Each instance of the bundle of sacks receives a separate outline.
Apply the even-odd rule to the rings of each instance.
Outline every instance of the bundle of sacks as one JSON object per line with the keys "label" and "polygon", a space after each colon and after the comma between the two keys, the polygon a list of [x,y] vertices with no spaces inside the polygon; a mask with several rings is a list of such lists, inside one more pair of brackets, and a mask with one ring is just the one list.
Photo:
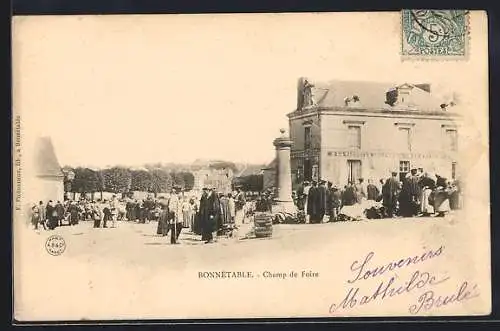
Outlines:
{"label": "bundle of sacks", "polygon": [[358,221],[366,218],[364,214],[365,207],[361,204],[356,204],[348,206],[343,206],[337,218],[337,221]]}
{"label": "bundle of sacks", "polygon": [[367,219],[381,219],[386,217],[387,216],[387,212],[385,207],[383,206],[381,202],[369,201],[367,201],[371,204],[365,209],[364,213]]}
{"label": "bundle of sacks", "polygon": [[295,213],[278,212],[274,215],[273,220],[273,224],[294,224],[305,223],[305,214],[303,210],[300,210]]}
{"label": "bundle of sacks", "polygon": [[366,219],[373,219],[384,218],[385,214],[385,209],[381,202],[370,200],[365,200],[361,203],[357,203],[353,205],[349,206],[343,206],[336,221],[358,221]]}

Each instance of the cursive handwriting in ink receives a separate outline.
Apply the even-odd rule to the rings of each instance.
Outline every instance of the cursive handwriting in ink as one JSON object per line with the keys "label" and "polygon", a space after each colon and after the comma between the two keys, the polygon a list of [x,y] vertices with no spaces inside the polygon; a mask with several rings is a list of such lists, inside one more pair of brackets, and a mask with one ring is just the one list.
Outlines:
{"label": "cursive handwriting in ink", "polygon": [[364,295],[360,294],[360,287],[351,287],[345,297],[340,303],[331,305],[329,310],[331,315],[340,309],[351,309],[359,305],[359,306],[368,304],[376,300],[383,300],[406,293],[409,293],[416,289],[420,289],[426,286],[433,286],[447,281],[449,277],[438,278],[428,272],[415,271],[412,275],[410,279],[402,284],[397,284],[396,280],[396,276],[391,277],[388,282],[381,281],[375,291],[368,295]]}
{"label": "cursive handwriting in ink", "polygon": [[375,254],[374,252],[369,252],[366,256],[362,262],[356,260],[351,264],[350,270],[355,273],[355,277],[346,281],[350,284],[353,284],[357,281],[366,280],[370,278],[374,278],[383,274],[388,271],[392,271],[396,269],[400,269],[409,266],[413,264],[418,264],[430,259],[440,256],[444,250],[444,246],[440,246],[437,250],[430,250],[420,255],[417,255],[413,257],[409,257],[394,261],[382,266],[378,266],[374,268],[370,268],[369,264]]}
{"label": "cursive handwriting in ink", "polygon": [[409,312],[414,315],[423,312],[449,305],[455,303],[457,303],[474,298],[479,296],[479,292],[476,284],[472,286],[467,282],[465,280],[461,285],[456,292],[450,295],[438,295],[432,290],[427,291],[421,295],[418,299],[417,303],[409,307]]}

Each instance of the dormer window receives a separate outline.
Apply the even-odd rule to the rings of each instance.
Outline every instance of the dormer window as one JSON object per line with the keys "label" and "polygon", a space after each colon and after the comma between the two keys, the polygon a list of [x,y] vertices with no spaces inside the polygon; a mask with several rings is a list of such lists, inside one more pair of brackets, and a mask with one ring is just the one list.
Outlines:
{"label": "dormer window", "polygon": [[407,84],[403,84],[397,88],[398,90],[399,102],[397,103],[405,105],[410,101],[410,95],[411,91],[413,88],[412,86]]}

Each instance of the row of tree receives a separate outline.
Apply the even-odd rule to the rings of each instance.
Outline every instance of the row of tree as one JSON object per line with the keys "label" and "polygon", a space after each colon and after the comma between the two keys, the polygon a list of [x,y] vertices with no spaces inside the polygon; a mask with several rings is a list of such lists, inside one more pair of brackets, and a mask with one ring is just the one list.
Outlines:
{"label": "row of tree", "polygon": [[190,172],[170,172],[163,169],[137,170],[132,170],[122,167],[116,167],[100,170],[96,170],[80,167],[76,168],[64,167],[63,171],[65,175],[65,191],[75,193],[91,193],[100,192],[127,193],[133,191],[142,191],[154,193],[167,192],[174,186],[179,186],[186,190],[191,190],[194,185],[194,175]]}

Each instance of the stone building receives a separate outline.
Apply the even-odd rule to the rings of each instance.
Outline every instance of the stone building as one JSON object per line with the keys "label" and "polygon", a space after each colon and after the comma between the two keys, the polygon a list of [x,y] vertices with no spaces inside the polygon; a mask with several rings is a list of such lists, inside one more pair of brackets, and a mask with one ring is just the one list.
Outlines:
{"label": "stone building", "polygon": [[193,191],[201,191],[203,187],[207,187],[206,186],[215,188],[218,192],[227,193],[232,191],[232,183],[234,175],[234,171],[229,167],[223,167],[215,166],[212,164],[207,164],[200,169],[192,170],[194,177],[194,184]]}
{"label": "stone building", "polygon": [[460,117],[455,111],[457,107],[453,103],[433,96],[430,84],[391,84],[364,82],[334,81],[326,83],[311,83],[306,80],[299,80],[297,109],[288,115],[290,136],[293,142],[291,154],[292,180],[296,185],[304,180],[324,179],[343,186],[349,181],[356,181],[360,178],[378,180],[390,176],[390,171],[397,171],[402,177],[413,168],[423,168],[425,172],[436,173],[450,179],[458,177],[458,158]]}

